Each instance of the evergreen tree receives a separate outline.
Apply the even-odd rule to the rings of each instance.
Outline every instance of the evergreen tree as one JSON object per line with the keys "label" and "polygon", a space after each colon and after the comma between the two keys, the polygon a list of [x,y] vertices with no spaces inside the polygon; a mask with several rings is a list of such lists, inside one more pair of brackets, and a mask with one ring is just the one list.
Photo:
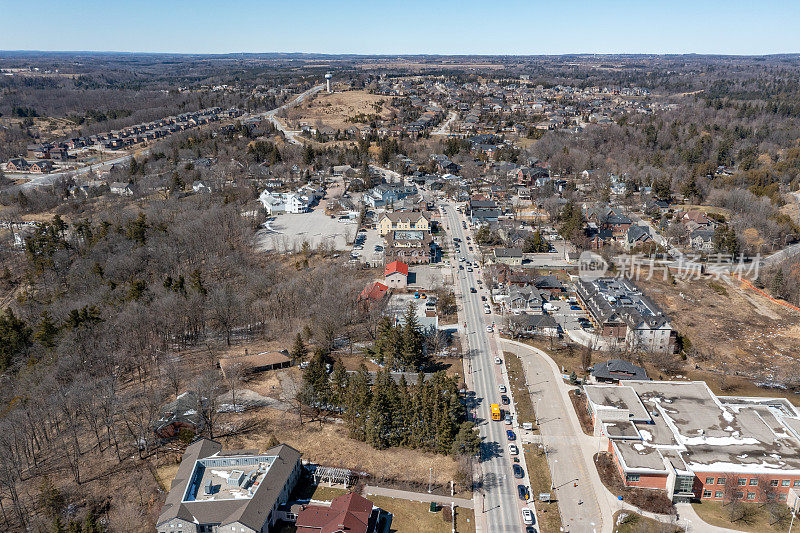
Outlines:
{"label": "evergreen tree", "polygon": [[770,291],[778,298],[785,298],[785,281],[784,277],[783,270],[779,268],[776,272],[772,279],[770,286]]}
{"label": "evergreen tree", "polygon": [[294,344],[291,350],[290,354],[294,362],[301,361],[305,360],[308,354],[308,350],[303,341],[301,334],[298,332],[295,339]]}
{"label": "evergreen tree", "polygon": [[453,443],[450,452],[453,456],[467,455],[469,456],[478,454],[480,450],[481,440],[480,436],[475,431],[475,427],[473,423],[468,421],[463,421],[460,426],[457,433],[453,440]]}
{"label": "evergreen tree", "polygon": [[424,345],[424,340],[417,321],[415,305],[410,302],[404,318],[405,321],[402,332],[402,349],[401,354],[403,370],[409,369],[420,370],[424,359],[423,349]]}
{"label": "evergreen tree", "polygon": [[32,330],[25,321],[17,317],[10,308],[6,308],[5,313],[0,316],[0,372],[4,371],[10,367],[16,360],[22,356],[27,355],[29,349],[32,344]]}

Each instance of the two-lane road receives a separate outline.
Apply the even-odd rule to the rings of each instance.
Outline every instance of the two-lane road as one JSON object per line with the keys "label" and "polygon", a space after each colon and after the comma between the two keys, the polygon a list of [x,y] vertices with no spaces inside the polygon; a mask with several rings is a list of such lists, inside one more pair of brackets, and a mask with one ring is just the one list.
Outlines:
{"label": "two-lane road", "polygon": [[[483,512],[486,531],[490,533],[501,532],[519,532],[523,530],[516,486],[518,481],[513,477],[508,452],[508,443],[505,433],[507,426],[500,422],[491,422],[490,403],[500,403],[500,395],[498,387],[501,383],[494,357],[498,355],[492,347],[490,338],[486,331],[487,321],[480,295],[483,291],[471,294],[470,287],[478,288],[477,272],[459,271],[455,253],[453,262],[455,283],[459,286],[462,295],[463,317],[467,325],[464,334],[470,354],[473,386],[478,400],[477,416],[480,421],[478,428],[483,441],[481,454],[482,480],[484,499],[475,509],[476,518]],[[462,239],[462,249],[467,250],[466,233],[454,208],[446,203],[446,218],[451,236]],[[474,261],[475,257],[467,252],[467,260]],[[527,478],[518,482],[527,485]]]}

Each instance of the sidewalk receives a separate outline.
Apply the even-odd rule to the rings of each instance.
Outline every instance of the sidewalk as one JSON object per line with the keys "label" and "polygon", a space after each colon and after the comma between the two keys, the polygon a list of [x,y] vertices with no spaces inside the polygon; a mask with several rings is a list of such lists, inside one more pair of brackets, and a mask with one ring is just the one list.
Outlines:
{"label": "sidewalk", "polygon": [[439,495],[435,494],[422,493],[374,486],[366,485],[362,492],[366,495],[372,495],[403,499],[428,503],[433,502],[445,505],[449,505],[452,503],[459,507],[473,509],[474,507],[473,500]]}

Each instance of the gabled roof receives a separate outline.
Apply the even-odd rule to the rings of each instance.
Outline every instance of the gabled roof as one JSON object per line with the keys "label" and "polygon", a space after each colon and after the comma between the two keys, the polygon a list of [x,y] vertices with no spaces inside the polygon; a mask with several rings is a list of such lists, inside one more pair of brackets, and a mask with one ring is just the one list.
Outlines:
{"label": "gabled roof", "polygon": [[600,379],[629,380],[649,380],[644,368],[640,367],[622,359],[612,359],[607,362],[595,365],[592,371],[593,376]]}
{"label": "gabled roof", "polygon": [[369,529],[369,522],[373,507],[372,502],[355,493],[350,493],[339,496],[332,501],[329,507],[321,505],[311,505],[304,507],[298,514],[296,523],[297,533],[366,533]]}
{"label": "gabled roof", "polygon": [[377,301],[383,298],[386,294],[388,290],[388,286],[380,282],[374,281],[367,285],[362,291],[359,296],[359,300],[366,300]]}
{"label": "gabled roof", "polygon": [[386,265],[385,270],[385,277],[397,272],[403,274],[404,276],[408,276],[408,268],[409,268],[407,264],[399,261],[394,261]]}

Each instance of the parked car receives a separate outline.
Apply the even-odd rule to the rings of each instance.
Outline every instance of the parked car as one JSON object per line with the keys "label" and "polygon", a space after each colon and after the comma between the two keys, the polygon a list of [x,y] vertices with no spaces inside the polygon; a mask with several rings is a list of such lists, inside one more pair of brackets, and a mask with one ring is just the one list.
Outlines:
{"label": "parked car", "polygon": [[529,494],[528,488],[524,485],[518,485],[518,494],[520,499],[524,501],[527,501]]}
{"label": "parked car", "polygon": [[499,392],[502,394],[506,393],[507,391],[506,387],[503,385],[499,385],[498,388]]}
{"label": "parked car", "polygon": [[511,455],[518,455],[519,451],[518,447],[514,444],[509,444],[508,448]]}
{"label": "parked car", "polygon": [[543,305],[543,309],[550,312],[559,310],[558,309],[558,308],[555,304],[548,302]]}
{"label": "parked car", "polygon": [[512,418],[511,414],[507,413],[504,420],[506,425],[511,425],[512,423]]}
{"label": "parked car", "polygon": [[516,436],[513,430],[506,430],[507,439],[510,441],[514,441],[516,440]]}
{"label": "parked car", "polygon": [[526,508],[522,510],[522,515],[523,523],[526,525],[533,525],[534,521],[534,517],[532,512],[530,509]]}
{"label": "parked car", "polygon": [[481,298],[482,301],[485,302],[487,301],[487,297],[484,295],[482,295]]}
{"label": "parked car", "polygon": [[504,394],[502,395],[501,396],[501,403],[504,405],[508,405],[510,404],[510,400],[508,396]]}
{"label": "parked car", "polygon": [[487,332],[493,332],[493,327],[491,325],[487,325],[487,329],[486,327]]}
{"label": "parked car", "polygon": [[512,466],[513,474],[515,478],[520,479],[524,478],[524,471],[520,465],[518,464],[513,464]]}
{"label": "parked car", "polygon": [[570,310],[581,310],[581,307],[577,305],[571,305],[570,308]]}
{"label": "parked car", "polygon": [[[471,287],[470,290],[471,293],[477,293],[477,291],[475,287]],[[467,269],[470,270],[472,269]]]}
{"label": "parked car", "polygon": [[502,364],[502,361],[500,357],[498,356],[499,357],[495,357],[495,364]]}

